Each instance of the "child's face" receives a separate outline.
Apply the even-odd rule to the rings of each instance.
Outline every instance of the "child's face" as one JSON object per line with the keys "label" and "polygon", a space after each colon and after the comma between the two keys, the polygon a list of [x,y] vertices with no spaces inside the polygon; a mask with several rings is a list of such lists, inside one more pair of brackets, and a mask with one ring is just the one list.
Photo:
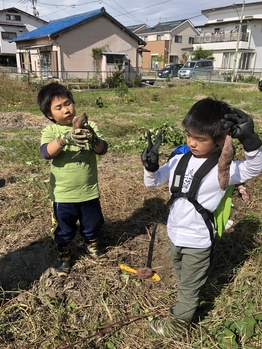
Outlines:
{"label": "child's face", "polygon": [[195,157],[200,158],[208,158],[212,153],[216,152],[218,144],[214,142],[213,138],[207,133],[202,133],[197,131],[191,130],[186,130],[186,142],[191,151]]}
{"label": "child's face", "polygon": [[50,116],[49,114],[49,118],[55,120],[58,124],[63,125],[71,125],[74,117],[76,113],[74,103],[69,99],[65,97],[59,96],[57,96],[53,98],[50,108],[51,114]]}

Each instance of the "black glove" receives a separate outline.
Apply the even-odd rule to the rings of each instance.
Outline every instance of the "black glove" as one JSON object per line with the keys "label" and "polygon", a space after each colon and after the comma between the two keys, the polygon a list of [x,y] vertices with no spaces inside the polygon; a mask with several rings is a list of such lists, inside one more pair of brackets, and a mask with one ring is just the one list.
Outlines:
{"label": "black glove", "polygon": [[159,160],[158,150],[162,142],[162,133],[159,131],[156,137],[154,145],[152,142],[151,136],[151,132],[147,130],[147,136],[148,144],[147,148],[144,149],[141,155],[141,160],[144,166],[147,171],[154,172],[158,170],[159,166],[158,162]]}
{"label": "black glove", "polygon": [[224,118],[221,120],[224,126],[225,130],[229,130],[229,134],[230,134],[232,138],[237,138],[243,145],[245,151],[252,151],[258,149],[262,144],[262,142],[259,137],[254,131],[254,124],[253,120],[250,116],[239,109],[235,108],[232,108],[232,114],[225,114]]}

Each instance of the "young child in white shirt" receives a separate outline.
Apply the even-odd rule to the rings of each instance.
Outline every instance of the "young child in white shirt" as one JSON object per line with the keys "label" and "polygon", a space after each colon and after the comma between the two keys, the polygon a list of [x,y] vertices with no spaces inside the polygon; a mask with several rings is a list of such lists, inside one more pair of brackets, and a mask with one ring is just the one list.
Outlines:
{"label": "young child in white shirt", "polygon": [[[195,174],[202,164],[207,164],[206,160],[218,153],[222,162],[222,167],[217,164],[203,177],[195,197],[197,201],[205,211],[212,213],[216,210],[229,185],[242,183],[259,175],[262,169],[262,152],[260,147],[262,143],[259,137],[254,131],[254,124],[252,118],[241,110],[230,107],[227,103],[209,98],[205,98],[194,104],[181,123],[186,132],[186,143],[192,153],[188,163],[182,183],[181,195],[174,198],[167,221],[167,229],[170,242],[171,257],[179,283],[177,288],[179,295],[178,302],[170,307],[169,318],[154,319],[149,324],[150,329],[157,334],[179,340],[183,338],[198,306],[200,290],[206,282],[209,271],[213,237],[217,234],[212,223],[209,230],[201,214],[197,211],[195,207],[187,198],[186,194],[189,190]],[[148,147],[142,152],[141,159],[144,166],[144,182],[147,188],[153,188],[168,182],[170,193],[172,188],[175,169],[183,155],[178,153],[160,168],[158,162],[158,150],[161,144],[161,133],[156,136],[155,144],[152,143],[150,131],[148,133]],[[245,152],[245,161],[232,161],[233,157],[230,153],[231,137],[239,140],[243,145]]]}

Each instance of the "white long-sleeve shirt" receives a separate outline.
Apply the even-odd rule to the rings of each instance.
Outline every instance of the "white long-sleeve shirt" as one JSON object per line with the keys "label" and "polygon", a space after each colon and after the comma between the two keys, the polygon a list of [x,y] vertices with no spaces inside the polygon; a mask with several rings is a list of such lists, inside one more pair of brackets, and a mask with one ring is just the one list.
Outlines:
{"label": "white long-sleeve shirt", "polygon": [[[180,247],[203,248],[211,246],[210,235],[202,216],[198,213],[193,205],[186,198],[177,198],[171,206],[167,224],[167,229],[169,237],[173,244]],[[251,152],[245,152],[246,161],[233,161],[230,166],[230,174],[229,185],[243,183],[250,179],[259,175],[262,170],[262,150],[258,149]],[[220,187],[218,179],[218,166],[216,165],[201,181],[196,197],[196,200],[208,211],[213,212],[218,206],[225,193]],[[144,182],[146,187],[153,188],[161,185],[167,182],[169,183],[169,192],[171,187],[175,169],[179,161],[183,154],[178,154],[155,172],[151,172],[144,170]],[[186,171],[182,187],[182,192],[188,192],[194,175],[197,170],[207,159],[192,156],[189,161]]]}

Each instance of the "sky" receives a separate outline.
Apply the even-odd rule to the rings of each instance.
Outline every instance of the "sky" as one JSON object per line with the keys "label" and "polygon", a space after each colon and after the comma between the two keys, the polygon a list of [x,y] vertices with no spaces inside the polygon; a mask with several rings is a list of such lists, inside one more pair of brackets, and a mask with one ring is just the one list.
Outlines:
{"label": "sky", "polygon": [[[188,19],[192,22],[194,26],[199,26],[207,23],[207,18],[201,14],[202,10],[232,5],[233,0],[183,0],[116,0],[53,0],[0,0],[0,10],[11,7],[15,7],[33,15],[32,3],[34,3],[35,7],[39,14],[39,18],[49,22],[49,21],[70,16],[76,14],[87,12],[104,7],[108,13],[123,25],[126,26],[142,24],[146,24],[149,26],[153,26],[160,22],[164,22],[184,19]],[[241,5],[256,2],[262,2],[254,0],[239,0],[234,3]]]}

